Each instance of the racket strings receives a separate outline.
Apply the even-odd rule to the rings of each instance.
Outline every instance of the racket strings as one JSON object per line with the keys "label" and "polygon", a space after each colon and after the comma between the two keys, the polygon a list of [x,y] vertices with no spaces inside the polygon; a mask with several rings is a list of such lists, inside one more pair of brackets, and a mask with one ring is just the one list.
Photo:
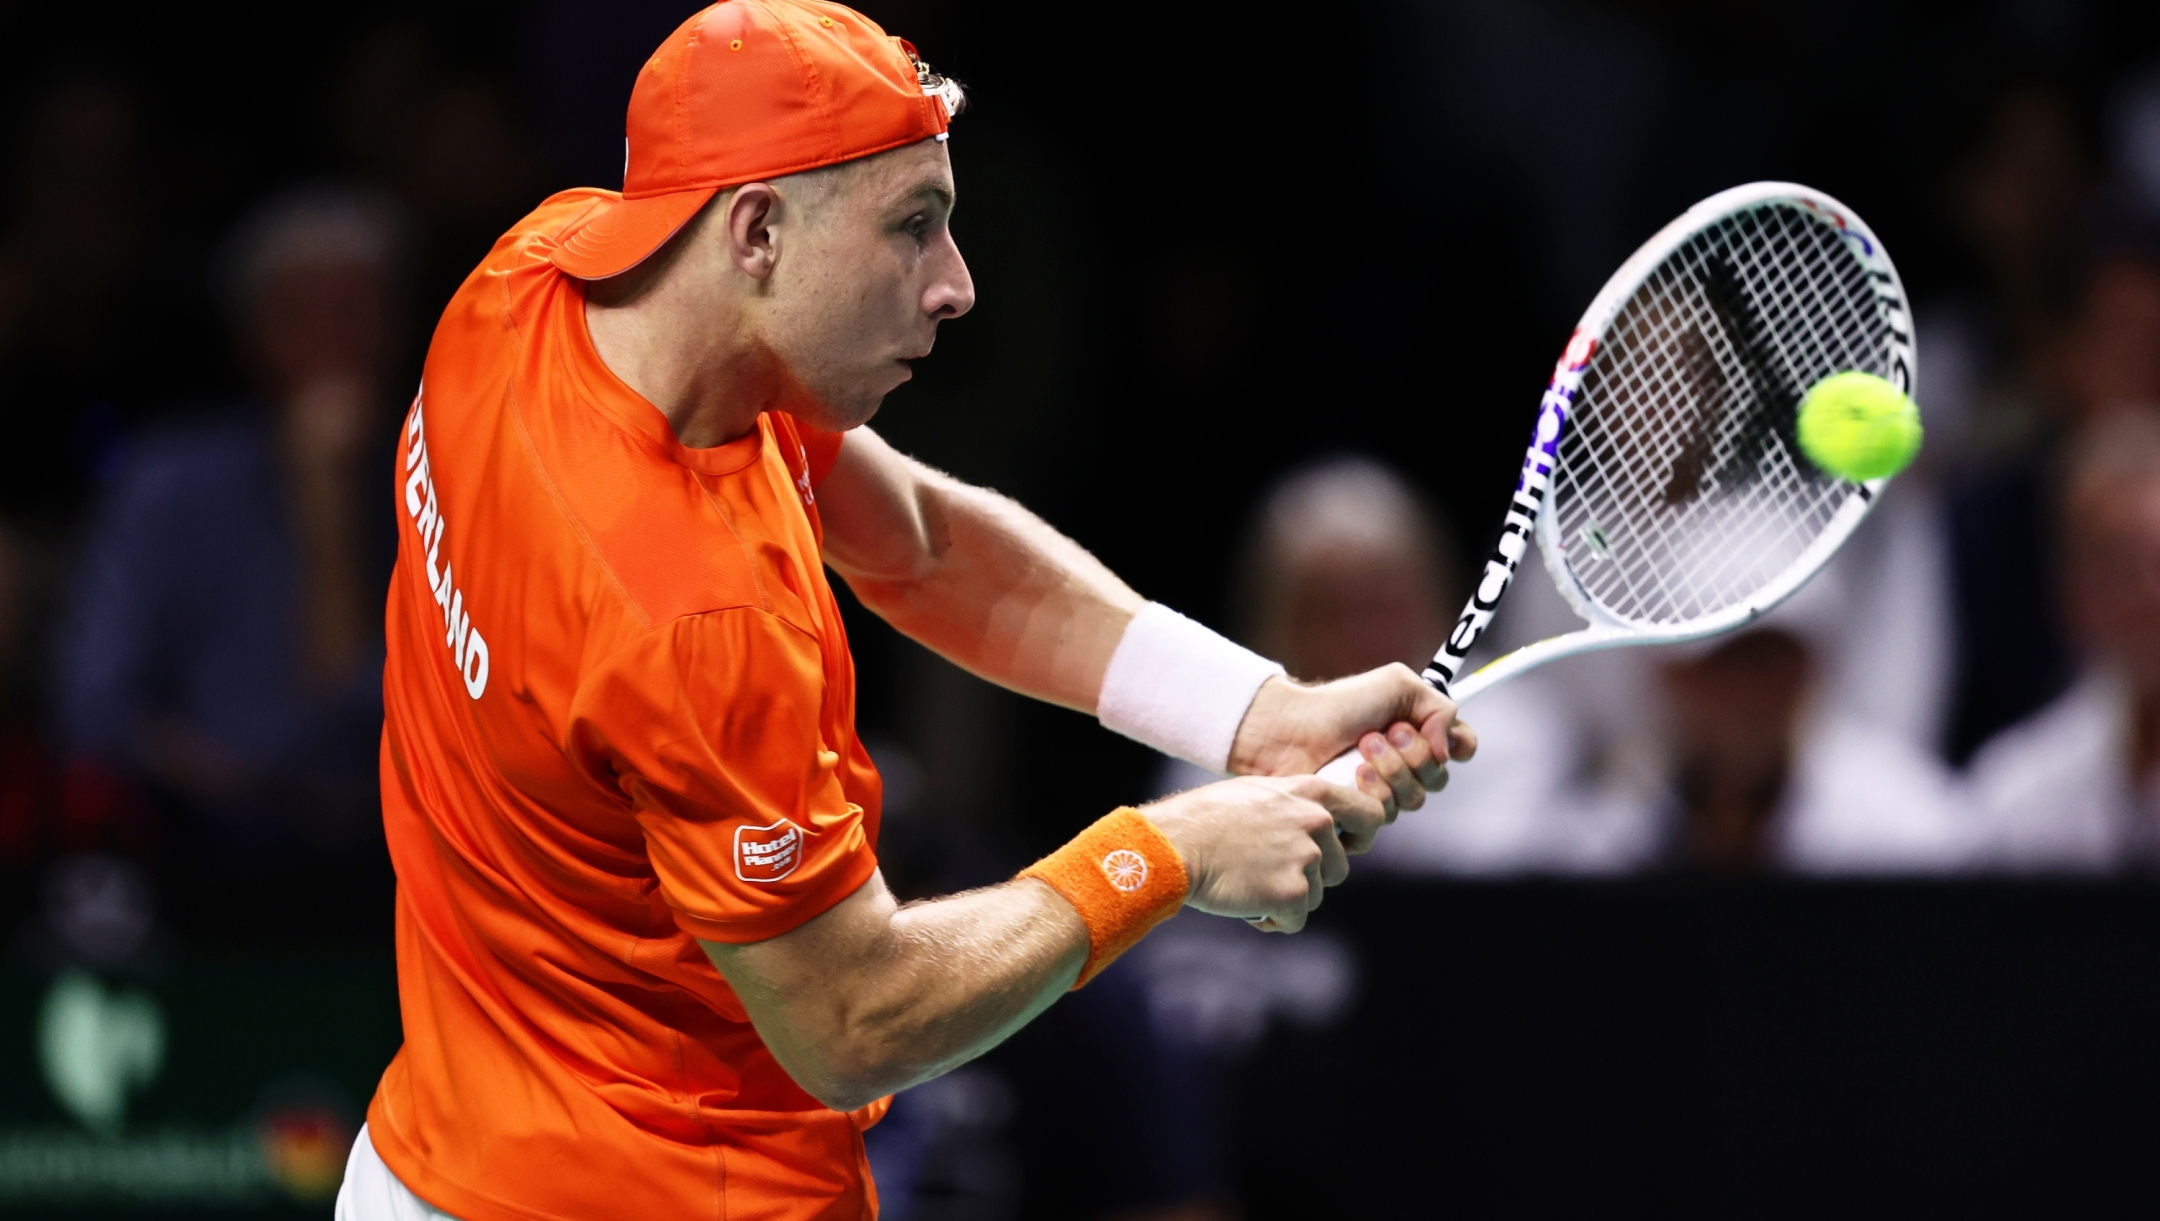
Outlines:
{"label": "racket strings", "polygon": [[1790,204],[1768,204],[1733,214],[1689,238],[1657,267],[1622,307],[1586,372],[1556,466],[1553,507],[1567,565],[1584,591],[1605,610],[1630,622],[1667,628],[1723,611],[1747,599],[1784,572],[1829,525],[1856,487],[1824,476],[1798,454],[1793,431],[1800,394],[1823,376],[1850,369],[1888,373],[1887,322],[1862,265],[1832,226]]}

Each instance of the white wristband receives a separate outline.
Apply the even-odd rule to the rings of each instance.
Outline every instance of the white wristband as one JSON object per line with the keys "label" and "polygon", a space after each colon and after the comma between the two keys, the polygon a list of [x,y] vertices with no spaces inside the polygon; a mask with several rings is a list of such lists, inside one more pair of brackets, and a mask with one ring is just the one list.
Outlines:
{"label": "white wristband", "polygon": [[1136,614],[1119,642],[1108,665],[1097,702],[1097,717],[1106,728],[1217,774],[1224,774],[1240,723],[1262,683],[1285,669],[1161,604],[1149,602]]}

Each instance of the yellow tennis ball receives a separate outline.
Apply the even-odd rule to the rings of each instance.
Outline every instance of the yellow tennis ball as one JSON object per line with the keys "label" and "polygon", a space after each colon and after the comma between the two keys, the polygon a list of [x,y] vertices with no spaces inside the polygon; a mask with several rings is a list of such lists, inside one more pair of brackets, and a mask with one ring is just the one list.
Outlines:
{"label": "yellow tennis ball", "polygon": [[1891,476],[1906,468],[1920,449],[1923,432],[1915,403],[1889,381],[1869,373],[1849,370],[1823,379],[1808,390],[1799,408],[1796,438],[1807,457],[1825,472],[1857,482]]}

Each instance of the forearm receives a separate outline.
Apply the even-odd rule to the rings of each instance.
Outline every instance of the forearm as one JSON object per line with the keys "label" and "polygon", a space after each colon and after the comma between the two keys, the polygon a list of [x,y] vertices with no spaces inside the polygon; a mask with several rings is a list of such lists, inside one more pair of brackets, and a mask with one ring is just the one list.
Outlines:
{"label": "forearm", "polygon": [[704,942],[708,954],[738,993],[767,1046],[795,1080],[825,1104],[844,1111],[943,1073],[995,1047],[1072,986],[1088,953],[1088,931],[1073,907],[1043,883],[1026,880],[899,908],[878,876],[842,904],[784,937],[746,947]]}
{"label": "forearm", "polygon": [[826,558],[865,605],[908,635],[979,676],[1035,698],[1092,713],[1111,654],[1143,599],[1091,554],[1006,496],[968,485],[898,455],[866,429],[850,435],[826,505]]}
{"label": "forearm", "polygon": [[[1211,770],[1279,774],[1311,771],[1362,738],[1367,759],[1380,769],[1370,783],[1415,807],[1414,789],[1438,787],[1449,750],[1466,759],[1474,745],[1466,729],[1454,743],[1453,705],[1400,664],[1318,689],[1266,680],[1282,668],[1161,607],[1142,615],[1145,602],[1093,556],[1009,499],[959,482],[896,452],[870,429],[851,431],[818,494],[824,526],[824,559],[876,614],[971,672],[1022,693],[1101,717],[1106,727]],[[1373,735],[1399,721],[1411,737]]]}
{"label": "forearm", "polygon": [[778,1062],[802,1088],[827,1105],[845,1111],[950,1070],[993,1047],[1072,987],[1098,973],[1184,904],[1288,932],[1300,928],[1323,888],[1339,883],[1347,872],[1347,854],[1369,843],[1385,814],[1373,798],[1308,776],[1289,780],[1237,780],[1196,789],[1141,810],[1116,810],[1006,884],[900,909],[879,874],[825,913],[778,937],[743,945],[702,943]]}

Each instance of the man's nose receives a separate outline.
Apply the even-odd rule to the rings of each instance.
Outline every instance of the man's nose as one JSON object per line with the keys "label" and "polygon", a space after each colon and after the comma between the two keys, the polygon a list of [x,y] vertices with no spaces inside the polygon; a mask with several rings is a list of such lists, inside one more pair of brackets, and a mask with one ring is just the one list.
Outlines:
{"label": "man's nose", "polygon": [[941,262],[940,274],[934,277],[924,299],[924,310],[933,321],[941,321],[962,316],[974,307],[976,294],[971,274],[957,247],[948,238],[946,256]]}

